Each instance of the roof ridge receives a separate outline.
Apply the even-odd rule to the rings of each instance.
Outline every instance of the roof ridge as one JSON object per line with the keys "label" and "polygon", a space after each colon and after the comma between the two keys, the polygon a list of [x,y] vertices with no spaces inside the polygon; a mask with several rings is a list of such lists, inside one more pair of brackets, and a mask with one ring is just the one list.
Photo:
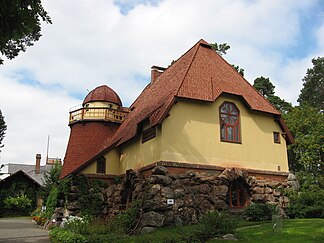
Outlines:
{"label": "roof ridge", "polygon": [[192,57],[190,62],[185,73],[181,82],[177,90],[174,95],[174,97],[179,95],[178,94],[189,71],[192,65],[193,61],[195,58],[199,49],[200,45],[201,44],[203,40],[202,39],[199,41],[183,55],[178,59],[178,60],[186,54],[191,50],[196,47],[197,48],[193,56]]}

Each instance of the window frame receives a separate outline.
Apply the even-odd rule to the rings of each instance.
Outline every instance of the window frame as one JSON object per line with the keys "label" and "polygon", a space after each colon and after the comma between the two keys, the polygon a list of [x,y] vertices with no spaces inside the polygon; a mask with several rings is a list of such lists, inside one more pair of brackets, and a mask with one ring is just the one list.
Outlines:
{"label": "window frame", "polygon": [[[281,143],[280,134],[280,132],[278,132],[274,131],[273,134],[273,139],[274,143],[279,144]],[[277,140],[276,138],[277,135]]]}
{"label": "window frame", "polygon": [[106,158],[102,157],[100,157],[96,162],[96,173],[99,174],[106,174]]}
{"label": "window frame", "polygon": [[155,126],[151,126],[153,127],[148,128],[144,130],[143,129],[142,136],[142,143],[146,143],[145,142],[150,140],[156,137],[157,129],[157,127]]}
{"label": "window frame", "polygon": [[[224,101],[219,107],[219,111],[220,131],[220,141],[223,142],[227,142],[240,144],[242,143],[241,126],[240,115],[240,111],[236,105],[232,102]],[[225,123],[226,122],[222,119],[222,115],[226,115],[235,116],[236,118],[236,122],[234,125]],[[226,104],[229,105],[233,106],[236,110],[237,111],[237,115],[233,114],[230,114],[230,112],[226,113],[222,112],[222,109]],[[233,139],[228,139],[228,127],[232,127],[233,133]],[[224,128],[225,137],[223,140],[223,130]],[[236,131],[238,134],[236,137]],[[238,137],[237,141],[236,138],[237,137]],[[236,128],[237,126],[237,130]]]}

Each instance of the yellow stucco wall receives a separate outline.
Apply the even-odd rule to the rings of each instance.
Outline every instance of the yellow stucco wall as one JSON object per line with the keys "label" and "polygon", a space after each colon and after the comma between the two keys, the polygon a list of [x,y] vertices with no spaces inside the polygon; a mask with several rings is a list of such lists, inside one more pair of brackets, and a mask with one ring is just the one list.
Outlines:
{"label": "yellow stucco wall", "polygon": [[[118,149],[113,149],[106,153],[104,156],[106,159],[106,174],[115,175],[119,175],[120,173],[119,153]],[[94,161],[81,171],[81,173],[90,174],[95,174],[97,170],[97,161]]]}
{"label": "yellow stucco wall", "polygon": [[[280,127],[272,115],[268,115],[264,113],[250,111],[243,103],[240,99],[228,96],[221,96],[215,102],[211,103],[192,101],[180,101],[172,107],[169,117],[163,122],[161,142],[161,153],[160,160],[208,164],[232,167],[242,167],[263,170],[278,171],[278,165],[281,171],[288,171],[288,165],[285,139],[281,136],[280,144],[274,143],[273,138],[273,132],[282,132]],[[241,133],[241,144],[225,142],[220,142],[220,128],[219,107],[225,101],[234,102],[240,111]]]}
{"label": "yellow stucco wall", "polygon": [[142,137],[140,136],[133,141],[131,141],[123,145],[120,150],[121,151],[120,160],[120,168],[122,173],[129,169],[138,169],[146,165],[156,162],[160,160],[161,142],[161,128],[157,127],[156,137],[147,141],[142,144]]}

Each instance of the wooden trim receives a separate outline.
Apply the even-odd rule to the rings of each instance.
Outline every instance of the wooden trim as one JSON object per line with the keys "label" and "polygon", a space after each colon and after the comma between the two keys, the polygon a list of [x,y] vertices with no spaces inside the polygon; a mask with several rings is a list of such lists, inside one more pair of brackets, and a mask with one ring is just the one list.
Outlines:
{"label": "wooden trim", "polygon": [[156,126],[152,126],[154,127],[151,127],[147,129],[142,132],[142,143],[146,143],[145,142],[152,139],[156,137]]}
{"label": "wooden trim", "polygon": [[[235,103],[227,101],[224,101],[219,107],[219,115],[220,133],[220,141],[223,142],[228,142],[242,144],[241,131],[240,110],[238,108],[235,104]],[[233,124],[228,124],[224,122],[221,115],[226,113],[222,113],[221,108],[226,104],[233,105],[236,109],[238,114],[236,115],[237,119],[236,123],[232,125]],[[232,128],[233,136],[233,140],[229,140],[228,137],[227,128],[230,127]],[[223,140],[222,135],[222,129],[224,129],[225,135],[224,133],[225,137]],[[226,112],[227,115],[234,116],[234,115],[227,113]],[[237,132],[238,134],[236,134],[236,129],[236,127],[238,131]],[[237,135],[238,139],[237,141],[236,139],[236,135]],[[224,126],[224,128],[221,127]]]}

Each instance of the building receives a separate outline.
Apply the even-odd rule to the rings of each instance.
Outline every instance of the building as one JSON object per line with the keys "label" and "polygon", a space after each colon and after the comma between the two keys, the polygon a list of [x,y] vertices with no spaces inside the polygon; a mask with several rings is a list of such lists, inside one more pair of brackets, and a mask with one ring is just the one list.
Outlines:
{"label": "building", "polygon": [[242,169],[258,179],[282,181],[287,180],[288,170],[287,145],[293,143],[293,139],[279,112],[230,65],[219,55],[204,40],[200,40],[168,68],[153,66],[151,72],[151,81],[129,108],[123,107],[119,96],[110,88],[104,85],[92,90],[85,99],[81,108],[70,112],[70,137],[64,161],[61,178],[74,174],[84,173],[89,177],[107,179],[124,174],[130,169],[139,171],[147,176],[155,165],[164,165],[171,173],[180,173],[191,170],[203,173],[221,172],[228,168]]}

